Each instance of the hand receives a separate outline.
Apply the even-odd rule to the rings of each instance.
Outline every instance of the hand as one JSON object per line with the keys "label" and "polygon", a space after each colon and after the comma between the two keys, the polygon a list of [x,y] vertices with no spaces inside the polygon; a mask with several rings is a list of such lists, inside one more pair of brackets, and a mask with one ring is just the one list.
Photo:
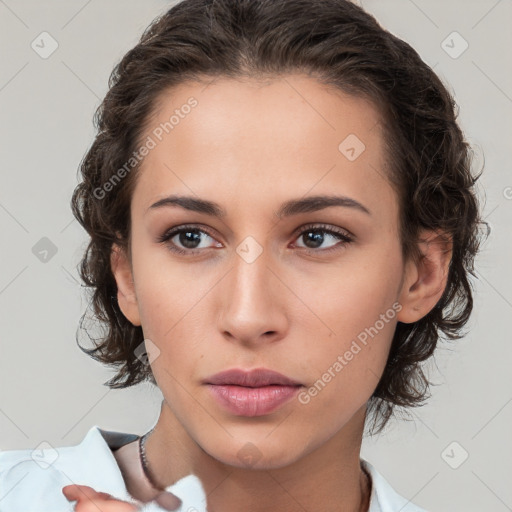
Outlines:
{"label": "hand", "polygon": [[98,512],[99,509],[102,512],[135,512],[141,510],[136,505],[116,499],[107,493],[95,491],[93,488],[83,485],[70,485],[62,487],[62,491],[65,497],[70,501],[77,501],[75,508],[75,512]]}
{"label": "hand", "polygon": [[[75,512],[98,512],[99,509],[102,512],[136,512],[141,509],[132,503],[125,502],[117,499],[105,492],[98,492],[89,486],[83,485],[69,485],[63,487],[62,491],[65,497],[70,501],[77,501],[75,508]],[[169,511],[173,511],[179,508],[181,504],[181,500],[172,493],[164,491],[155,497],[153,501],[157,503],[159,507]]]}

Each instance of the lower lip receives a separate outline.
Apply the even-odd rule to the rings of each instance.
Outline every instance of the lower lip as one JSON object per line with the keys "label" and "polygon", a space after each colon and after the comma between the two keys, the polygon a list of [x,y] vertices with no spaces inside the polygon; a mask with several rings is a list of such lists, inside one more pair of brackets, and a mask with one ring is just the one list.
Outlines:
{"label": "lower lip", "polygon": [[208,384],[208,387],[213,395],[220,405],[230,412],[236,415],[249,417],[260,416],[271,413],[290,400],[296,395],[302,386],[295,386],[273,385],[255,388],[232,385],[216,385]]}

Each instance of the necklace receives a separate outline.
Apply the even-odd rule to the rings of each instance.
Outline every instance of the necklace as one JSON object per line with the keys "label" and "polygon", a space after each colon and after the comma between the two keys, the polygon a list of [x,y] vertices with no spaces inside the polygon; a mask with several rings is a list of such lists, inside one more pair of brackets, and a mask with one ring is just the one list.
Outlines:
{"label": "necklace", "polygon": [[146,477],[154,488],[159,489],[157,490],[165,491],[165,489],[162,489],[155,481],[149,470],[146,456],[145,447],[145,443],[148,436],[153,432],[154,428],[153,428],[142,436],[139,437],[139,454],[142,467],[144,473]]}

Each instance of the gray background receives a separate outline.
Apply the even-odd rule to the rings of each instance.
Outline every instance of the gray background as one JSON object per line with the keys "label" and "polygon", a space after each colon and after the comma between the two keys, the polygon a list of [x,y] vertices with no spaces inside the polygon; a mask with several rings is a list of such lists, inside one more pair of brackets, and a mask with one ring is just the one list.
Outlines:
{"label": "gray background", "polygon": [[[148,23],[172,4],[161,0],[60,1],[0,0],[0,141],[0,313],[1,317],[0,402],[0,449],[34,448],[45,441],[56,447],[78,444],[91,426],[141,434],[156,423],[161,399],[160,391],[147,383],[128,390],[110,390],[102,384],[114,374],[83,354],[75,344],[75,332],[87,302],[75,270],[87,240],[68,208],[79,162],[93,138],[92,114],[107,90],[107,80],[112,67],[137,40]],[[512,312],[511,234],[512,212],[512,176],[508,149],[512,135],[512,74],[510,64],[512,0],[366,0],[360,2],[382,25],[409,42],[448,84],[460,107],[460,122],[476,152],[476,168],[486,163],[480,189],[485,189],[485,217],[493,231],[477,261],[475,310],[463,341],[442,346],[428,368],[437,384],[429,404],[413,412],[413,422],[394,422],[383,435],[364,442],[362,456],[374,464],[399,492],[432,512],[512,510],[512,439],[511,339],[508,322]],[[45,30],[58,42],[58,49],[45,60],[30,45]],[[42,237],[48,237],[58,250],[42,262],[32,251]],[[464,39],[469,45],[466,51],[454,58],[464,47]]]}

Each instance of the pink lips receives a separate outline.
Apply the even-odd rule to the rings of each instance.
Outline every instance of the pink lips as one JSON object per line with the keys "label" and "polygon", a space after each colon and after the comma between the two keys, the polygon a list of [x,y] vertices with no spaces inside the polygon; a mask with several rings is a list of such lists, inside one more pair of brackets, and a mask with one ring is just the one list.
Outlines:
{"label": "pink lips", "polygon": [[258,416],[269,414],[294,397],[302,386],[299,382],[292,380],[281,374],[267,369],[256,369],[249,372],[237,369],[232,369],[217,374],[208,378],[203,381],[208,387],[213,396],[221,406],[233,414],[243,416]]}

